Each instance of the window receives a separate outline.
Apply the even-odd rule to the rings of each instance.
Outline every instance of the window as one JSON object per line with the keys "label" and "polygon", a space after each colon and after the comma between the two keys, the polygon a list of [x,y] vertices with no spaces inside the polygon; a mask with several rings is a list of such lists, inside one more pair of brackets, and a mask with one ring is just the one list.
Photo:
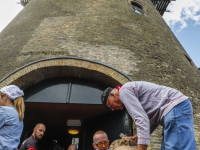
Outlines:
{"label": "window", "polygon": [[131,2],[132,7],[134,11],[134,12],[140,14],[145,15],[144,8],[143,10],[144,7],[140,4],[138,3],[140,2],[132,1]]}

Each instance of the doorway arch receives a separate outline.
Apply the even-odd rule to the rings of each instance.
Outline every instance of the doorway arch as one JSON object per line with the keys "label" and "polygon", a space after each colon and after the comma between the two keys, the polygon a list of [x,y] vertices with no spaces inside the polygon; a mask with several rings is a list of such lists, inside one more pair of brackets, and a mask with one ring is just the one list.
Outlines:
{"label": "doorway arch", "polygon": [[2,87],[11,84],[15,84],[19,86],[20,88],[25,89],[32,85],[33,85],[43,80],[56,77],[75,77],[79,78],[97,80],[105,84],[105,85],[114,86],[126,83],[127,82],[132,80],[132,79],[123,73],[116,69],[110,66],[97,62],[85,59],[73,57],[53,57],[55,58],[50,58],[38,60],[25,65],[14,71],[1,80],[0,81],[0,87]]}
{"label": "doorway arch", "polygon": [[[48,127],[42,142],[38,144],[40,147],[48,149],[55,145],[49,145],[47,144],[52,143],[65,148],[70,144],[72,138],[79,138],[80,140],[79,147],[83,150],[88,150],[93,149],[91,146],[93,133],[97,130],[104,130],[108,134],[110,142],[118,138],[120,133],[131,134],[131,124],[128,118],[126,111],[112,112],[108,111],[101,103],[100,98],[102,91],[108,86],[114,87],[117,85],[121,85],[131,80],[130,78],[118,70],[107,65],[89,60],[71,57],[58,57],[45,59],[32,62],[18,69],[10,74],[0,81],[1,87],[11,84],[16,84],[25,91],[25,101],[26,109],[24,123],[24,130],[21,138],[21,142],[33,133],[32,132],[35,125],[40,122],[44,123]],[[82,126],[67,126],[67,120],[80,120]],[[71,135],[67,133],[70,128],[76,128],[81,132],[77,135]],[[105,123],[101,123],[101,119],[105,121]]]}

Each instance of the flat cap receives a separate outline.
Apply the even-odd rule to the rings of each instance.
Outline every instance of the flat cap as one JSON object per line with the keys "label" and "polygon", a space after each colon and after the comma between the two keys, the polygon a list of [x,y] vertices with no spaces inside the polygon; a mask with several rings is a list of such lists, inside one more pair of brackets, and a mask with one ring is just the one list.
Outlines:
{"label": "flat cap", "polygon": [[109,96],[109,95],[113,89],[114,88],[109,87],[107,88],[103,91],[101,98],[101,102],[104,104],[102,105],[106,105],[107,100]]}

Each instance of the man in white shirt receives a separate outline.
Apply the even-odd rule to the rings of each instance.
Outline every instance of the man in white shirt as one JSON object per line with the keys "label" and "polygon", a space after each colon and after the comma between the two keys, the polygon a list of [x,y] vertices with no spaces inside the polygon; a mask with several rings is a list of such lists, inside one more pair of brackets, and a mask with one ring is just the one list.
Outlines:
{"label": "man in white shirt", "polygon": [[163,139],[162,143],[161,150],[173,150],[177,149],[186,150],[196,150],[196,143],[194,134],[193,121],[193,117],[192,106],[187,96],[175,89],[161,85],[156,84],[148,82],[140,81],[134,81],[126,83],[120,88],[114,88],[108,87],[103,93],[101,99],[102,103],[112,110],[121,110],[125,107],[135,123],[137,127],[137,135],[128,138],[133,140],[137,140],[138,150],[146,150],[148,145],[150,144],[150,135],[159,125],[163,126]]}

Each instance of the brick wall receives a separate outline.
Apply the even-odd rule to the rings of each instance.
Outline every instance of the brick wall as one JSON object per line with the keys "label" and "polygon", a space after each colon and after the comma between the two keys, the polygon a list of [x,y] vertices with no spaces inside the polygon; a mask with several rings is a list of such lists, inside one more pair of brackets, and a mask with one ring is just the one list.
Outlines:
{"label": "brick wall", "polygon": [[[199,117],[200,111],[199,103],[200,99],[200,75],[199,71],[155,8],[150,0],[140,0],[145,8],[145,15],[134,13],[130,1],[124,0],[81,0],[77,1],[71,0],[33,0],[26,6],[8,26],[4,29],[0,35],[0,50],[1,54],[0,75],[2,79],[19,68],[37,60],[64,56],[81,58],[105,64],[115,68],[128,76],[134,80],[141,80],[148,81],[172,87],[181,91],[186,95],[190,97],[194,110],[194,120],[195,132],[198,148],[200,147],[200,139],[199,135],[200,127]],[[1,82],[1,86],[13,82],[24,86],[24,88],[43,79],[63,75],[73,75],[84,78],[91,77],[97,78],[100,76],[107,78],[105,84],[115,85],[119,82],[122,83],[127,81],[124,76],[117,78],[122,74],[97,65],[78,62],[71,61],[74,66],[69,68],[70,64],[63,66],[55,61],[50,61],[48,67],[45,67],[44,62],[36,63],[19,70]],[[161,127],[152,136],[151,145],[152,149],[160,149],[161,135]],[[91,65],[94,69],[89,69]]]}

